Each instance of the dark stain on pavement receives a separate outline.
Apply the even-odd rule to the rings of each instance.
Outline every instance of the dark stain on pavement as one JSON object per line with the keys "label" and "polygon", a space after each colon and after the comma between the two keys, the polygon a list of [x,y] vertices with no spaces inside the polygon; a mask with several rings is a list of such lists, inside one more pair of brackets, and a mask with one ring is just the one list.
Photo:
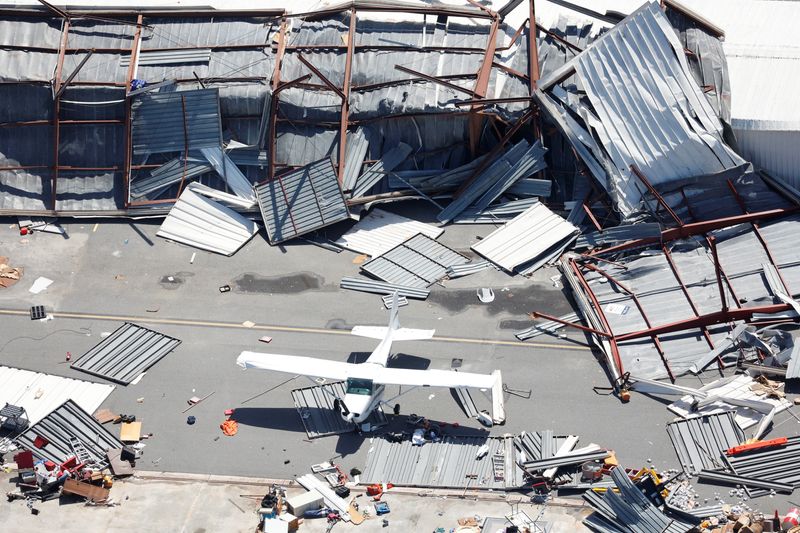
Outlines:
{"label": "dark stain on pavement", "polygon": [[187,278],[193,276],[194,274],[190,272],[177,272],[177,273],[165,275],[160,278],[159,283],[163,288],[169,290],[173,290],[177,289],[184,284]]}
{"label": "dark stain on pavement", "polygon": [[532,284],[524,287],[511,287],[506,291],[494,287],[495,300],[487,304],[481,303],[477,296],[476,289],[440,290],[431,292],[428,301],[446,309],[452,314],[457,314],[463,312],[469,307],[484,307],[490,315],[507,314],[523,316],[535,310],[557,315],[565,314],[572,311],[569,301],[561,290],[548,285],[540,284]]}
{"label": "dark stain on pavement", "polygon": [[302,272],[284,276],[266,277],[253,273],[244,273],[233,281],[236,293],[253,293],[294,294],[314,289],[320,289],[324,283],[324,278],[316,274],[307,272]]}

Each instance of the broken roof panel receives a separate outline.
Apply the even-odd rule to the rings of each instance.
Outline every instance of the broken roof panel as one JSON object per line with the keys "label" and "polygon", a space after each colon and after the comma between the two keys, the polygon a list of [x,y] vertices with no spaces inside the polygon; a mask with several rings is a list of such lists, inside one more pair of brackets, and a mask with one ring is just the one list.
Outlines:
{"label": "broken roof panel", "polygon": [[434,240],[443,233],[443,229],[379,209],[374,209],[340,237],[335,242],[338,246],[374,257],[379,256],[417,234],[423,234]]}
{"label": "broken roof panel", "polygon": [[[23,447],[32,451],[35,456],[59,464],[63,463],[74,454],[70,438],[77,438],[96,463],[103,463],[106,459],[106,451],[113,449],[121,449],[124,445],[121,441],[87,412],[71,400],[67,400],[61,405],[17,437],[16,441]],[[36,445],[37,438],[44,440],[44,444],[40,447]]]}
{"label": "broken roof panel", "polygon": [[79,406],[89,412],[94,412],[113,391],[116,386],[107,384],[96,383],[4,366],[0,366],[0,407],[9,404],[25,408],[28,421],[33,425],[67,400],[72,400]]}
{"label": "broken roof panel", "polygon": [[218,92],[215,88],[165,93],[145,93],[135,98],[132,107],[132,145],[134,154],[141,154],[171,152],[182,152],[195,149],[221,147],[222,141]]}
{"label": "broken roof panel", "polygon": [[258,201],[269,239],[271,244],[276,244],[346,219],[350,216],[339,186],[337,176],[330,159],[323,159],[256,186]]}
{"label": "broken roof panel", "polygon": [[352,198],[356,198],[364,195],[376,184],[383,179],[388,179],[388,173],[392,171],[404,161],[412,151],[411,147],[404,143],[400,143],[399,145],[384,153],[380,160],[373,164],[358,177],[356,184],[352,192]]}
{"label": "broken roof panel", "polygon": [[592,109],[572,106],[597,135],[618,177],[610,176],[614,200],[624,215],[630,214],[638,205],[641,195],[637,178],[632,174],[631,165],[638,167],[654,186],[676,179],[714,173],[742,164],[743,160],[722,142],[722,126],[713,109],[692,76],[675,32],[656,3],[647,3],[598,39],[572,61],[540,83],[545,91],[574,70],[585,90]]}
{"label": "broken roof panel", "polygon": [[471,247],[477,253],[509,272],[513,272],[515,268],[539,257],[552,255],[554,248],[564,249],[578,233],[578,229],[540,203],[537,203]]}
{"label": "broken roof panel", "polygon": [[364,263],[361,267],[364,272],[387,282],[400,285],[425,288],[446,276],[449,267],[467,263],[469,259],[425,235],[418,234],[383,254]]}
{"label": "broken roof panel", "polygon": [[214,169],[206,159],[189,154],[189,158],[178,157],[152,170],[149,175],[133,179],[130,184],[130,196],[135,199],[161,190],[183,179],[187,179],[210,172]]}
{"label": "broken roof panel", "polygon": [[181,341],[155,331],[130,323],[126,322],[102,341],[79,358],[70,367],[78,370],[126,385],[130,383],[149,368],[177,347]]}
{"label": "broken roof panel", "polygon": [[158,236],[199,248],[229,256],[236,252],[258,232],[258,225],[227,207],[202,195],[206,191],[211,189],[216,197],[230,196],[234,201],[239,198],[193,183],[186,188],[165,219],[157,233]]}

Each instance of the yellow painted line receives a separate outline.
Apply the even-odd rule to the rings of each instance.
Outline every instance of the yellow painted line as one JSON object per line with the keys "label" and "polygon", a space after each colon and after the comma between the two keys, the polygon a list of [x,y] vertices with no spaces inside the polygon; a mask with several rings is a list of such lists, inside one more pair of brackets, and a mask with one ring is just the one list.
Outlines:
{"label": "yellow painted line", "polygon": [[[322,334],[351,336],[350,331],[333,329],[293,326],[263,325],[246,326],[239,323],[185,319],[176,319],[139,316],[110,315],[73,312],[53,312],[52,315],[57,318],[78,319],[85,319],[122,322],[133,322],[181,326],[190,326],[250,330]],[[579,345],[571,345],[548,343],[494,340],[454,337],[433,336],[433,341],[486,345],[492,345],[569,350],[580,350],[591,351],[590,347]],[[31,313],[27,310],[0,309],[0,315],[29,317]]]}

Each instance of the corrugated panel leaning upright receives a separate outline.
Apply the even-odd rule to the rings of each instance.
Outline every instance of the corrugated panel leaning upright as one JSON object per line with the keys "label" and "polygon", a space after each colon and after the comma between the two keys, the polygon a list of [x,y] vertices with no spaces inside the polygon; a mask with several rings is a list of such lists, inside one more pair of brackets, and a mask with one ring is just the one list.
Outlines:
{"label": "corrugated panel leaning upright", "polygon": [[256,191],[259,205],[266,228],[270,243],[276,244],[349,218],[349,214],[331,159],[322,159],[257,186]]}

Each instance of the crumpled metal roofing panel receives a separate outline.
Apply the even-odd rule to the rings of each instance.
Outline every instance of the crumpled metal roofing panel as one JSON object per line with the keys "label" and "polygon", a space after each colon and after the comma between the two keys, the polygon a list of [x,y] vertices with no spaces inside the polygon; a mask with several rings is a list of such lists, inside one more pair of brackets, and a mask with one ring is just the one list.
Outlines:
{"label": "crumpled metal roofing panel", "polygon": [[[238,250],[258,232],[257,224],[218,202],[203,196],[203,191],[209,188],[198,184],[190,184],[184,191],[163,222],[157,233],[158,236],[199,248],[230,256]],[[226,194],[214,191],[217,196]]]}
{"label": "crumpled metal roofing panel", "polygon": [[[722,126],[713,109],[692,76],[675,32],[656,3],[647,3],[598,39],[565,67],[574,69],[584,88],[598,120],[586,116],[621,177],[613,183],[615,199],[623,214],[630,214],[638,204],[640,196],[638,179],[631,172],[630,165],[636,165],[654,186],[674,179],[713,173],[744,163],[742,159],[722,141]],[[542,86],[547,87],[548,81],[543,79]]]}
{"label": "crumpled metal roofing panel", "polygon": [[[66,461],[68,457],[74,455],[70,440],[70,436],[78,439],[96,462],[102,462],[106,460],[106,452],[112,449],[119,449],[123,447],[123,443],[104,426],[98,422],[85,410],[80,407],[72,400],[68,400],[21,434],[16,440],[21,446],[32,451],[34,456],[60,464]],[[39,449],[34,443],[37,437],[43,437],[48,443]]]}
{"label": "crumpled metal roofing panel", "polygon": [[102,341],[79,358],[72,364],[71,368],[127,385],[173,350],[181,341],[155,331],[127,322]]}
{"label": "crumpled metal roofing panel", "polygon": [[373,257],[379,256],[417,234],[423,234],[430,238],[435,239],[443,233],[444,229],[378,209],[374,209],[338,239],[334,241],[336,245],[359,253],[363,253]]}
{"label": "crumpled metal roofing panel", "polygon": [[373,164],[358,177],[356,184],[351,194],[352,198],[357,198],[364,195],[375,185],[384,178],[388,182],[388,174],[407,159],[413,148],[404,143],[403,142],[383,154],[380,160]]}
{"label": "crumpled metal roofing panel", "polygon": [[551,251],[553,247],[563,243],[563,248],[580,232],[577,228],[548,209],[544,204],[537,203],[471,247],[472,250],[506,270],[511,272],[517,267]]}
{"label": "crumpled metal roofing panel", "polygon": [[354,131],[348,132],[346,136],[346,146],[345,163],[343,171],[342,184],[343,190],[350,191],[355,187],[357,179],[361,174],[369,145],[363,128],[359,127]]}
{"label": "crumpled metal roofing panel", "polygon": [[323,159],[264,183],[256,187],[257,198],[270,242],[273,245],[349,218],[349,213],[339,186],[337,176],[330,159]]}
{"label": "crumpled metal roofing panel", "polygon": [[212,171],[213,167],[203,158],[190,153],[188,158],[178,157],[152,170],[149,175],[138,178],[132,179],[130,185],[130,194],[132,198],[137,198],[160,190],[180,181],[184,178],[188,179]]}
{"label": "crumpled metal roofing panel", "polygon": [[134,154],[141,154],[171,152],[181,152],[203,148],[220,147],[222,142],[218,92],[215,88],[165,93],[145,93],[137,97],[132,104],[132,145]]}
{"label": "crumpled metal roofing panel", "polygon": [[425,288],[444,277],[449,267],[467,263],[469,259],[429,237],[422,234],[417,234],[404,242],[381,255],[362,264],[361,269],[365,272],[384,281],[400,285]]}
{"label": "crumpled metal roofing panel", "polygon": [[[28,419],[32,425],[40,420],[67,400],[71,400],[84,409],[93,413],[111,393],[114,389],[115,385],[96,383],[4,366],[0,366],[0,408],[7,403],[25,408]],[[36,397],[39,391],[45,391],[40,397]]]}

